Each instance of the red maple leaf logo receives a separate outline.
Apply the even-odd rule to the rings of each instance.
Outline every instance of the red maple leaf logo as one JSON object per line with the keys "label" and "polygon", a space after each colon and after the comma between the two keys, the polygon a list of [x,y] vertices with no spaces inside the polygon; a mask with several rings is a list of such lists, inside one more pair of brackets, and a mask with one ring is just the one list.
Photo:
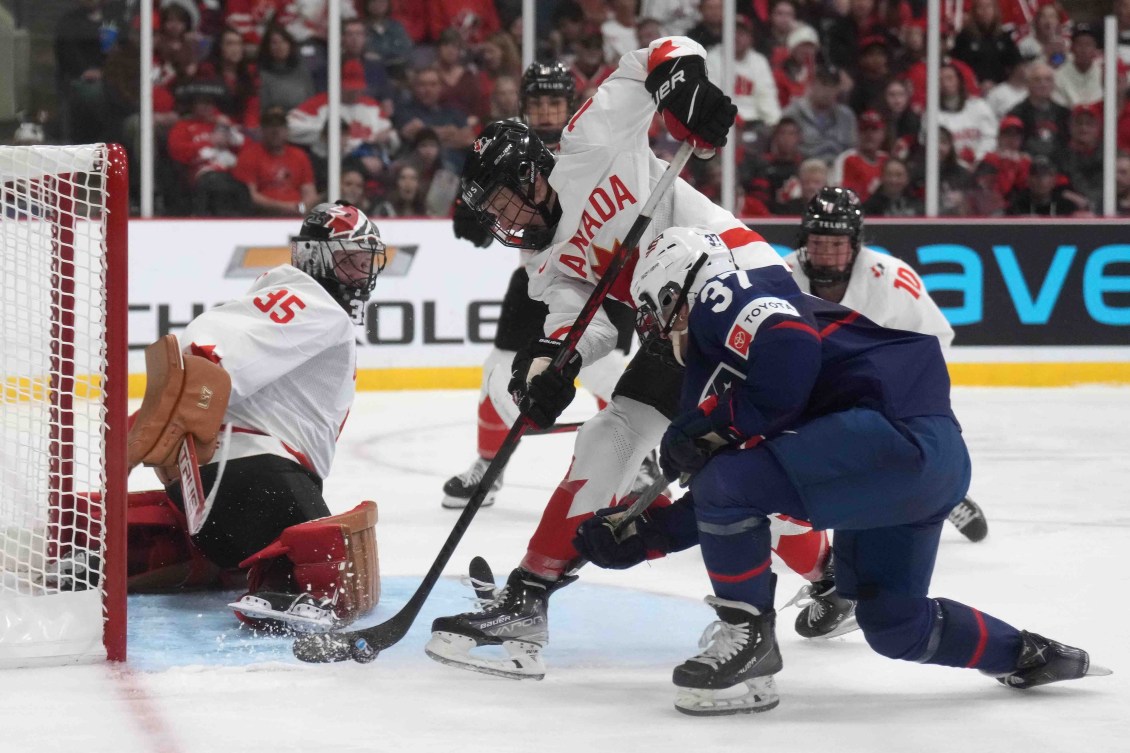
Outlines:
{"label": "red maple leaf logo", "polygon": [[648,63],[648,71],[649,73],[660,64],[676,56],[680,48],[669,39],[664,41],[661,45],[654,49],[649,56]]}
{"label": "red maple leaf logo", "polygon": [[215,353],[216,345],[198,345],[195,343],[191,343],[190,348],[191,355],[202,357],[216,364],[220,364],[222,357]]}

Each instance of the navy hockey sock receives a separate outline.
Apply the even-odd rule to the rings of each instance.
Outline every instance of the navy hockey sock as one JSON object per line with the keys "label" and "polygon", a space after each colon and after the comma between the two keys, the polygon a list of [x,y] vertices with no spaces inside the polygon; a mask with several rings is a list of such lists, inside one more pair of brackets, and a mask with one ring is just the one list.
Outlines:
{"label": "navy hockey sock", "polygon": [[759,515],[723,522],[698,518],[699,541],[707,571],[716,595],[723,599],[746,603],[763,610],[773,610],[774,577],[770,569],[770,533],[767,519]]}

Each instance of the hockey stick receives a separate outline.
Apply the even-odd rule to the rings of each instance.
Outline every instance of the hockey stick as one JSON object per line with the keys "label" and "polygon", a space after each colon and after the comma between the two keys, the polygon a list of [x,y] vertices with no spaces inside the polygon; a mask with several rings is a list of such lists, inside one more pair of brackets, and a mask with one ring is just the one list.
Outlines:
{"label": "hockey stick", "polygon": [[[417,590],[401,610],[383,623],[359,630],[303,636],[296,640],[292,649],[295,656],[304,662],[319,663],[342,661],[350,658],[362,663],[370,662],[383,650],[399,642],[407,633],[471,522],[481,506],[486,494],[505,467],[522,436],[530,426],[524,410],[513,425]],[[693,151],[692,146],[684,141],[645,203],[622,244],[611,260],[563,341],[549,368],[560,371],[573,356],[580,338],[605,299],[631,254],[636,252],[636,248],[659,203],[668,193]]]}
{"label": "hockey stick", "polygon": [[525,432],[527,436],[535,436],[548,435],[578,431],[584,424],[584,422],[568,422],[570,423],[556,424],[544,429],[534,426],[529,427]]}

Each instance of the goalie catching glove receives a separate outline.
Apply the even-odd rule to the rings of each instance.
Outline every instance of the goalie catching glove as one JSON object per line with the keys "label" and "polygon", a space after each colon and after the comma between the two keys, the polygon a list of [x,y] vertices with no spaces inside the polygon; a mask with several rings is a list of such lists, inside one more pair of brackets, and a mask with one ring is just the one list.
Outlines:
{"label": "goalie catching glove", "polygon": [[652,96],[668,130],[675,139],[688,142],[698,149],[712,149],[726,145],[729,130],[735,121],[737,109],[728,96],[717,86],[707,79],[705,60],[696,54],[678,56],[659,63],[650,72],[645,81],[645,88]]}
{"label": "goalie catching glove", "polygon": [[512,364],[512,373],[508,388],[514,401],[536,427],[549,429],[576,395],[575,381],[581,368],[581,356],[575,351],[559,372],[549,367],[563,344],[560,340],[541,338],[525,348],[516,355]]}

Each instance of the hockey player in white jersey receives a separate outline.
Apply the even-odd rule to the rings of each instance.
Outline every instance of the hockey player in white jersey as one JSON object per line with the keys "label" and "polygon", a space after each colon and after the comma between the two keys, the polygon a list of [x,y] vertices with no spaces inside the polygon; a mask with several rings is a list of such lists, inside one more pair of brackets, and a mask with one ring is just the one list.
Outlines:
{"label": "hockey player in white jersey", "polygon": [[[516,124],[487,130],[476,142],[464,176],[463,199],[501,243],[540,251],[531,266],[530,295],[549,306],[543,336],[515,358],[510,390],[535,425],[549,426],[572,399],[578,368],[606,356],[616,345],[617,328],[598,310],[578,344],[576,354],[561,373],[546,368],[667,165],[648,148],[648,131],[656,108],[673,136],[704,150],[724,145],[736,111],[729,99],[707,79],[702,47],[688,38],[663,38],[622,58],[617,69],[567,123],[557,160],[528,129]],[[436,619],[427,651],[435,660],[465,668],[516,678],[545,676],[539,650],[547,641],[547,596],[573,578],[567,574],[579,556],[571,541],[578,525],[598,510],[624,498],[645,455],[656,446],[676,409],[683,372],[667,341],[655,339],[641,347],[618,382],[611,403],[579,431],[571,468],[551,497],[520,566],[512,572],[503,591],[479,612]],[[696,225],[717,234],[744,267],[783,266],[781,259],[763,238],[680,179],[655,213],[640,248],[670,225]],[[819,577],[828,539],[797,521],[779,538],[777,551],[793,569],[812,579]],[[609,294],[629,303],[634,254]],[[505,661],[471,655],[471,648],[502,644],[511,658]]]}
{"label": "hockey player in white jersey", "polygon": [[[248,569],[249,593],[232,606],[242,620],[258,627],[321,630],[336,627],[369,610],[378,597],[375,542],[376,508],[368,501],[350,512],[332,517],[322,495],[322,482],[330,473],[338,437],[354,400],[356,367],[355,328],[385,260],[385,247],[375,226],[355,206],[340,202],[313,207],[292,242],[292,262],[264,272],[245,295],[204,312],[190,323],[179,340],[187,372],[202,366],[222,369],[230,383],[230,398],[221,409],[223,431],[218,445],[188,430],[207,445],[200,456],[203,510],[187,509],[178,472],[153,462],[177,510],[183,513],[193,561],[226,571]],[[148,395],[131,433],[131,441],[175,425]],[[149,501],[161,509],[161,499]]]}
{"label": "hockey player in white jersey", "polygon": [[[477,456],[468,468],[444,482],[442,506],[457,509],[465,507],[519,413],[508,389],[511,366],[517,351],[541,335],[546,315],[546,304],[531,298],[528,292],[529,273],[527,267],[536,250],[520,249],[520,266],[511,275],[503,300],[492,349],[484,364],[478,405]],[[557,150],[564,129],[575,108],[575,79],[563,64],[534,62],[526,69],[521,82],[523,119],[551,152]],[[632,310],[624,304],[611,300],[603,307],[618,329],[619,337],[616,348],[606,357],[586,364],[579,379],[603,407],[610,399],[616,382],[623,371],[634,333]],[[483,248],[491,247],[494,237],[479,224],[476,214],[457,201],[453,219],[455,235]],[[658,474],[657,461],[650,459],[637,484],[645,486]],[[504,481],[501,473],[487,492],[481,506],[492,505]],[[485,133],[493,133],[499,127],[491,127]]]}
{"label": "hockey player in white jersey", "polygon": [[[936,336],[945,352],[955,336],[952,328],[912,267],[904,261],[862,246],[863,214],[858,196],[852,190],[839,187],[824,187],[806,206],[802,219],[798,249],[785,258],[800,289],[825,300],[856,310],[875,323],[882,326]],[[853,619],[854,605],[836,594],[834,579],[834,564],[829,556],[823,577],[802,589],[794,601],[802,605],[802,610],[796,621],[797,632],[806,637],[830,637],[857,627]],[[967,495],[950,513],[949,519],[963,535],[976,542],[984,539],[989,529],[981,508]]]}

